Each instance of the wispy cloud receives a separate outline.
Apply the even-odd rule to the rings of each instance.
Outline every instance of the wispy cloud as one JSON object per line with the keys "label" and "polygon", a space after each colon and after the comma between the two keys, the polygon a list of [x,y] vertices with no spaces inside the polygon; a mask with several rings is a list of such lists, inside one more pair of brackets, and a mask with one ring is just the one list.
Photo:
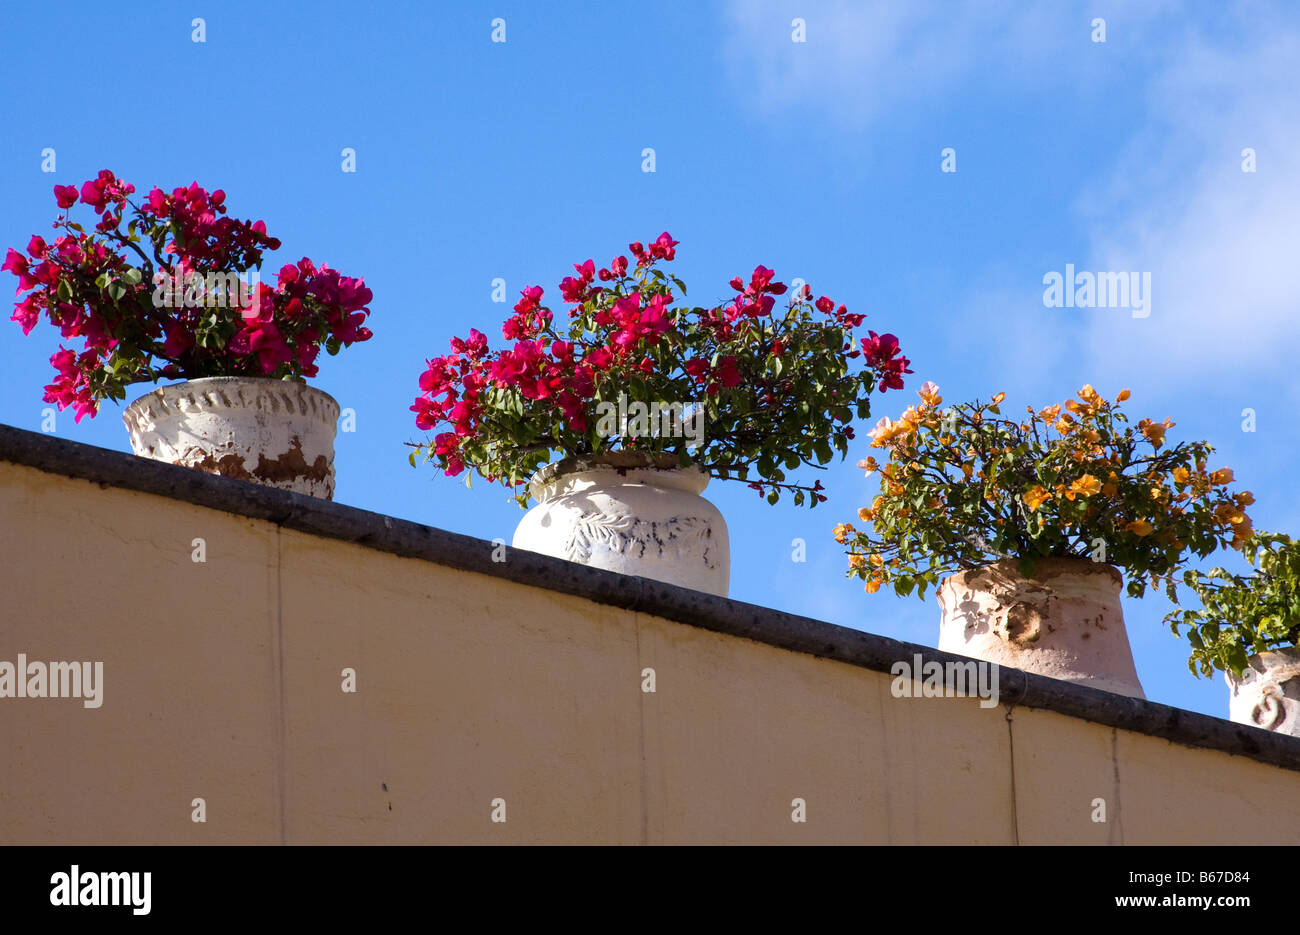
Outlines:
{"label": "wispy cloud", "polygon": [[[1139,372],[1168,385],[1204,381],[1206,368],[1225,366],[1286,382],[1299,344],[1292,321],[1300,301],[1300,133],[1300,19],[1286,5],[1242,3],[1222,10],[1164,2],[1113,5],[927,2],[814,2],[810,0],[736,1],[727,8],[732,34],[726,54],[734,77],[751,107],[778,120],[812,112],[839,125],[867,129],[940,112],[952,91],[1000,85],[1020,92],[1069,83],[1073,93],[1121,95],[1125,103],[1140,102],[1138,123],[1097,126],[1115,145],[1079,182],[1070,212],[1085,237],[1084,256],[1068,257],[1081,269],[1152,273],[1152,315],[1138,320],[1115,308],[1071,312],[1081,329],[1079,346],[1057,349],[1073,365],[1085,365],[1098,381],[1125,382]],[[994,298],[1025,293],[1026,281],[973,285],[966,307],[987,307]],[[1108,19],[1107,46],[1092,47],[1087,30],[1094,14]],[[791,20],[806,20],[808,43],[791,42]],[[1097,53],[1125,66],[1118,84],[1113,64],[1099,78]],[[1241,171],[1243,148],[1256,153],[1257,172]],[[1027,316],[1065,313],[1024,308]]]}
{"label": "wispy cloud", "polygon": [[[1090,16],[1082,4],[988,0],[735,0],[726,7],[730,34],[725,53],[732,77],[751,104],[769,115],[795,108],[816,110],[841,123],[865,128],[872,121],[961,88],[963,80],[975,73],[994,82],[1057,80],[1078,68],[1079,56],[1065,53],[1086,48]],[[805,23],[806,43],[791,41],[796,17]],[[1155,15],[1165,4],[1148,4],[1137,16]]]}
{"label": "wispy cloud", "polygon": [[[1096,269],[1151,271],[1153,282],[1152,315],[1141,321],[1100,313],[1091,328],[1090,350],[1099,365],[1120,373],[1142,367],[1188,382],[1205,378],[1201,365],[1222,366],[1241,375],[1246,368],[1288,364],[1277,376],[1290,384],[1298,341],[1294,321],[1300,302],[1300,138],[1300,29],[1261,21],[1251,44],[1230,49],[1193,37],[1146,88],[1148,122],[1129,139],[1115,165],[1080,195],[1076,205],[1087,224]],[[1242,172],[1243,149],[1254,149],[1257,172]]]}

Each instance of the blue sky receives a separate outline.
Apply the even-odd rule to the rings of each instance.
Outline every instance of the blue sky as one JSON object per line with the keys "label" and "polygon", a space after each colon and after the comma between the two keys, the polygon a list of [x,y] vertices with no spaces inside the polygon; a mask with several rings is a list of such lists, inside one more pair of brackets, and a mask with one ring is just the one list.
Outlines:
{"label": "blue sky", "polygon": [[[20,246],[54,220],[53,184],[78,184],[107,167],[144,190],[191,183],[225,189],[233,216],[262,218],[285,246],[263,272],[305,255],[365,279],[374,292],[371,341],[325,360],[316,384],[356,412],[356,431],[339,437],[337,501],[485,538],[510,538],[520,514],[503,489],[410,469],[403,442],[420,438],[408,411],[424,361],[475,326],[497,343],[508,306],[491,302],[492,279],[503,278],[511,295],[536,282],[552,295],[575,261],[609,258],[668,229],[680,242],[676,267],[697,302],[722,297],[729,279],[762,263],[868,315],[865,327],[898,335],[915,371],[905,392],[878,396],[872,416],[897,415],[925,379],[939,383],[948,402],[1004,391],[1016,407],[1062,401],[1087,382],[1109,397],[1131,388],[1130,413],[1177,422],[1171,438],[1207,438],[1256,498],[1256,527],[1300,531],[1294,476],[1297,447],[1294,310],[1300,306],[1300,145],[1300,10],[1288,3],[733,2],[708,4],[231,2],[78,3],[10,5],[0,43],[0,247]],[[866,443],[824,477],[831,500],[814,511],[765,504],[741,485],[713,484],[707,494],[727,515],[732,541],[732,597],[924,644],[938,641],[937,604],[861,593],[829,531],[876,493],[854,466]],[[1186,672],[1187,647],[1162,627],[1163,599],[1125,600],[1127,627],[1148,698],[1226,717],[1227,687]],[[12,322],[0,350],[0,422],[39,430],[57,332],[43,324],[26,339]],[[1124,310],[1044,308],[1042,276],[1070,262],[1079,269],[1151,271],[1151,317],[1137,320]],[[118,408],[108,405],[94,421],[58,416],[58,436],[129,451]],[[492,18],[506,19],[506,43],[491,43]],[[939,171],[944,147],[956,150],[957,172]],[[806,539],[808,562],[792,562],[792,539]],[[343,147],[355,148],[357,172],[341,172]],[[205,18],[206,42],[192,42],[192,18]],[[806,21],[806,43],[791,42],[793,18]],[[1256,150],[1257,172],[1241,171],[1244,148]],[[55,149],[57,172],[40,171],[45,148]],[[656,172],[642,172],[643,148],[655,149]],[[1106,20],[1106,43],[1092,42],[1095,17]],[[1256,432],[1242,431],[1244,408],[1256,410]]]}

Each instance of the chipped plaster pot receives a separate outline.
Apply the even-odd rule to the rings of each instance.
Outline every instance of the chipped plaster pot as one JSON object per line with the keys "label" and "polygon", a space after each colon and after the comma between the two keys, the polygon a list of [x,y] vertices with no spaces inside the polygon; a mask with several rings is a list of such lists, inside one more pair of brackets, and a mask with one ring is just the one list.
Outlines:
{"label": "chipped plaster pot", "polygon": [[1247,724],[1290,736],[1300,736],[1300,650],[1290,648],[1264,652],[1252,656],[1240,679],[1235,678],[1230,672],[1224,674],[1231,689],[1229,702],[1230,718],[1233,722]]}
{"label": "chipped plaster pot", "polygon": [[1123,578],[1115,567],[1085,559],[1039,559],[1033,578],[1022,577],[1016,560],[1005,560],[951,576],[940,585],[937,595],[942,610],[939,649],[1055,678],[1144,699],[1124,625],[1119,593]]}
{"label": "chipped plaster pot", "polygon": [[339,406],[330,395],[299,382],[247,377],[218,377],[197,379],[157,388],[135,400],[122,414],[135,455],[331,500],[335,486],[334,443]]}
{"label": "chipped plaster pot", "polygon": [[672,456],[653,458],[638,452],[620,452],[591,459],[569,459],[543,467],[529,482],[530,496],[537,501],[518,524],[512,546],[624,574],[641,576],[724,597],[728,592],[730,563],[728,530],[719,509],[701,496],[710,477],[697,467],[681,468]]}

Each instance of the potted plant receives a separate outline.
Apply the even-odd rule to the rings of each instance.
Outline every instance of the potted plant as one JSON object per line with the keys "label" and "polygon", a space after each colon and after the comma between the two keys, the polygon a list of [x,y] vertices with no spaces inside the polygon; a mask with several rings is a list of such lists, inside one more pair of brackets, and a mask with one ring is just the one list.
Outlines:
{"label": "potted plant", "polygon": [[1184,573],[1184,584],[1200,598],[1201,609],[1176,608],[1165,617],[1176,635],[1183,626],[1192,648],[1189,667],[1194,674],[1210,676],[1214,670],[1223,671],[1231,689],[1230,716],[1233,721],[1300,737],[1300,652],[1296,648],[1300,633],[1300,543],[1281,533],[1258,533],[1248,540],[1241,551],[1253,570],[1247,575],[1234,574],[1219,566],[1207,572],[1189,570]]}
{"label": "potted plant", "polygon": [[647,246],[630,244],[633,262],[620,255],[599,271],[589,259],[558,285],[567,310],[558,323],[539,286],[528,286],[501,331],[509,346],[493,351],[482,332],[451,340],[451,354],[428,360],[413,407],[418,429],[438,433],[413,451],[454,477],[467,469],[516,491],[519,504],[538,503],[522,520],[512,541],[516,547],[725,595],[729,578],[729,547],[725,522],[715,507],[699,496],[711,478],[740,480],[775,504],[784,492],[797,504],[824,502],[823,485],[787,479],[787,471],[823,465],[848,450],[853,418],[868,415],[870,391],[901,387],[908,365],[892,335],[872,334],[861,351],[850,334],[864,318],[803,286],[786,305],[776,302],[788,289],[760,265],[747,282],[735,277],[732,298],[708,307],[686,305],[684,283],[662,267],[675,258],[677,243],[665,232]]}
{"label": "potted plant", "polygon": [[[339,406],[330,396],[302,382],[317,373],[316,357],[323,346],[329,353],[372,336],[364,324],[372,294],[361,279],[350,278],[306,258],[280,268],[275,287],[259,281],[264,252],[278,250],[281,242],[267,234],[265,223],[227,218],[224,191],[209,192],[195,183],[167,193],[157,187],[137,202],[130,199],[136,188],[106,170],[80,187],[55,185],[54,193],[61,212],[53,226],[60,234],[50,242],[33,235],[24,254],[10,248],[2,267],[20,279],[14,318],[28,334],[42,317],[83,345],[79,351],[62,346],[50,359],[57,372],[43,399],[74,410],[76,420],[96,414],[101,399],[124,400],[128,384],[175,379],[183,381],[151,391],[128,406],[123,416],[137,455],[328,498],[334,489],[333,444]],[[71,217],[78,200],[99,218],[90,231]]]}
{"label": "potted plant", "polygon": [[879,477],[882,492],[858,516],[873,526],[874,534],[843,523],[834,530],[837,540],[849,546],[850,574],[865,579],[868,593],[890,584],[898,595],[923,595],[934,584],[942,611],[939,648],[1128,695],[1142,696],[1123,622],[1119,596],[1123,575],[1129,596],[1142,596],[1148,583],[1174,593],[1174,577],[1189,552],[1203,556],[1225,544],[1239,547],[1250,535],[1249,494],[1230,495],[1231,470],[1205,471],[1212,448],[1204,442],[1164,443],[1171,421],[1130,424],[1118,405],[1130,396],[1126,389],[1112,404],[1087,385],[1073,399],[1014,420],[1000,416],[1004,394],[942,410],[938,388],[929,382],[920,391],[921,401],[895,422],[884,418],[869,435],[888,457],[883,467],[870,456],[860,466]]}

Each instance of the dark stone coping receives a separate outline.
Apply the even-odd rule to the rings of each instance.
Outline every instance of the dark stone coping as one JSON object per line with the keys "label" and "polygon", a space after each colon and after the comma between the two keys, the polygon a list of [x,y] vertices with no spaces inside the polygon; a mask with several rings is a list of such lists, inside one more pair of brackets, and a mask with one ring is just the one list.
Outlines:
{"label": "dark stone coping", "polygon": [[[622,575],[526,551],[510,549],[508,562],[492,562],[492,542],[323,500],[214,475],[0,424],[0,460],[61,475],[179,500],[390,553],[496,577],[767,644],[886,673],[898,660],[965,661],[962,657],[801,616],[637,577]],[[1300,772],[1300,739],[1205,715],[1003,667],[999,682],[1001,704],[1046,709],[1099,724],[1158,737],[1187,746],[1213,749]]]}

